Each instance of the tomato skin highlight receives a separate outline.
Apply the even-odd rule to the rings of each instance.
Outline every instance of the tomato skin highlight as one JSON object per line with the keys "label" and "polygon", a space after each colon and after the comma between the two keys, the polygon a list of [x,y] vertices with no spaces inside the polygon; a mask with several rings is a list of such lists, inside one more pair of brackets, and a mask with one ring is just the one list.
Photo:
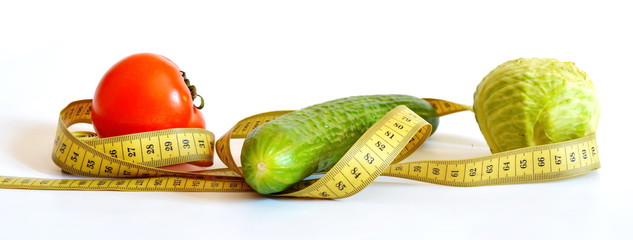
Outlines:
{"label": "tomato skin highlight", "polygon": [[101,138],[144,132],[175,128],[205,128],[205,122],[201,112],[194,107],[191,94],[177,65],[167,58],[158,54],[148,53],[139,53],[127,57],[121,60],[114,65],[105,73],[96,89],[91,112],[94,128]]}

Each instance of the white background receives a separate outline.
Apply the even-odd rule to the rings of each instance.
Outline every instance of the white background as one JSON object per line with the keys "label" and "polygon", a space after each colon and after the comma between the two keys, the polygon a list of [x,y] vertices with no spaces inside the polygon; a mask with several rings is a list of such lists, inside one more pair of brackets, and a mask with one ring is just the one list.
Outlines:
{"label": "white background", "polygon": [[[169,57],[185,71],[208,102],[204,112],[209,130],[221,137],[236,121],[253,114],[273,110],[297,109],[328,100],[352,95],[397,93],[445,99],[470,105],[477,83],[498,64],[520,57],[551,57],[574,62],[590,75],[599,90],[602,110],[598,139],[602,168],[590,174],[567,180],[542,183],[465,188],[450,187],[383,177],[358,194],[346,199],[327,201],[267,198],[253,193],[163,193],[0,190],[0,239],[215,239],[232,237],[239,239],[393,239],[406,236],[421,239],[630,239],[633,196],[630,175],[633,168],[628,138],[631,134],[629,103],[633,47],[631,6],[622,1],[488,1],[177,1],[1,1],[0,8],[0,176],[67,178],[49,159],[59,111],[73,100],[91,98],[100,78],[110,66],[125,56],[139,52],[155,52]],[[472,113],[464,112],[442,118],[439,130],[412,159],[459,159],[489,154]]]}

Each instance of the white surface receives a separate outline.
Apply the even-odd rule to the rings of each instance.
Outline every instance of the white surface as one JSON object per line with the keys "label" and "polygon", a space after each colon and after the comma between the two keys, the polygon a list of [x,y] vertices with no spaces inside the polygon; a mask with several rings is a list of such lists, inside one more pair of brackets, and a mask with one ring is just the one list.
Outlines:
{"label": "white surface", "polygon": [[[631,90],[623,84],[631,82],[632,47],[630,6],[623,1],[520,1],[472,1],[200,1],[105,1],[99,4],[82,1],[1,1],[0,11],[0,176],[66,178],[49,159],[58,112],[72,100],[90,98],[102,74],[119,59],[136,52],[155,52],[169,57],[185,71],[208,102],[204,112],[209,130],[220,136],[241,118],[264,111],[294,109],[349,95],[399,93],[446,99],[470,105],[477,82],[498,64],[519,57],[552,57],[574,62],[592,77],[600,92],[603,110],[598,134],[602,168],[591,174],[568,180],[544,183],[467,188],[449,187],[383,177],[351,198],[332,201],[266,198],[253,193],[161,193],[0,190],[0,239],[218,239],[225,236],[240,239],[388,239],[407,236],[419,239],[629,239],[633,197],[630,176],[633,166],[627,138],[631,135],[628,105]],[[471,112],[443,117],[437,133],[414,159],[459,159],[488,153]]]}

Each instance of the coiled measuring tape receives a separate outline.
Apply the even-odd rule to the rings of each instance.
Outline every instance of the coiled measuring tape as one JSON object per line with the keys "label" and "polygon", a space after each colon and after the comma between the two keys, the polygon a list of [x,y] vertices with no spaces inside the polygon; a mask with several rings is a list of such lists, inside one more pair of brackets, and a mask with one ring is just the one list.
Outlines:
{"label": "coiled measuring tape", "polygon": [[[0,176],[0,188],[57,190],[171,191],[242,192],[253,191],[243,179],[241,169],[233,158],[230,149],[230,139],[244,138],[254,128],[290,111],[268,112],[251,116],[240,121],[214,144],[214,133],[201,129],[173,129],[98,139],[92,133],[72,132],[67,128],[77,123],[90,123],[91,100],[80,100],[72,103],[62,110],[53,147],[52,160],[65,172],[92,178],[68,179],[55,179]],[[564,142],[514,150],[471,159],[459,160],[430,160],[401,162],[418,149],[430,135],[431,125],[403,105],[388,113],[369,129],[333,167],[319,178],[298,183],[287,191],[272,196],[320,198],[332,199],[348,197],[362,190],[379,176],[391,176],[438,184],[454,186],[474,186],[549,181],[586,174],[600,167],[595,135]],[[197,172],[172,171],[159,167],[189,162],[207,167],[213,161],[214,149],[227,168],[213,169]],[[424,99],[432,104],[440,116],[460,111],[471,110],[469,106],[438,99]]]}

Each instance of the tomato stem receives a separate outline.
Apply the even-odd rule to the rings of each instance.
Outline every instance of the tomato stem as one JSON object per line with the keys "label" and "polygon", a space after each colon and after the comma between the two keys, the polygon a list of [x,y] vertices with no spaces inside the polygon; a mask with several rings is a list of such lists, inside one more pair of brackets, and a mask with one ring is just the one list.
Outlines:
{"label": "tomato stem", "polygon": [[184,71],[180,71],[184,80],[184,81],[188,88],[191,94],[192,98],[193,101],[197,97],[201,98],[200,99],[200,103],[197,107],[194,102],[193,106],[194,105],[197,109],[202,109],[204,106],[204,98],[200,95],[197,92],[197,87],[196,89],[195,85],[191,85],[190,80],[186,77],[186,73]]}

